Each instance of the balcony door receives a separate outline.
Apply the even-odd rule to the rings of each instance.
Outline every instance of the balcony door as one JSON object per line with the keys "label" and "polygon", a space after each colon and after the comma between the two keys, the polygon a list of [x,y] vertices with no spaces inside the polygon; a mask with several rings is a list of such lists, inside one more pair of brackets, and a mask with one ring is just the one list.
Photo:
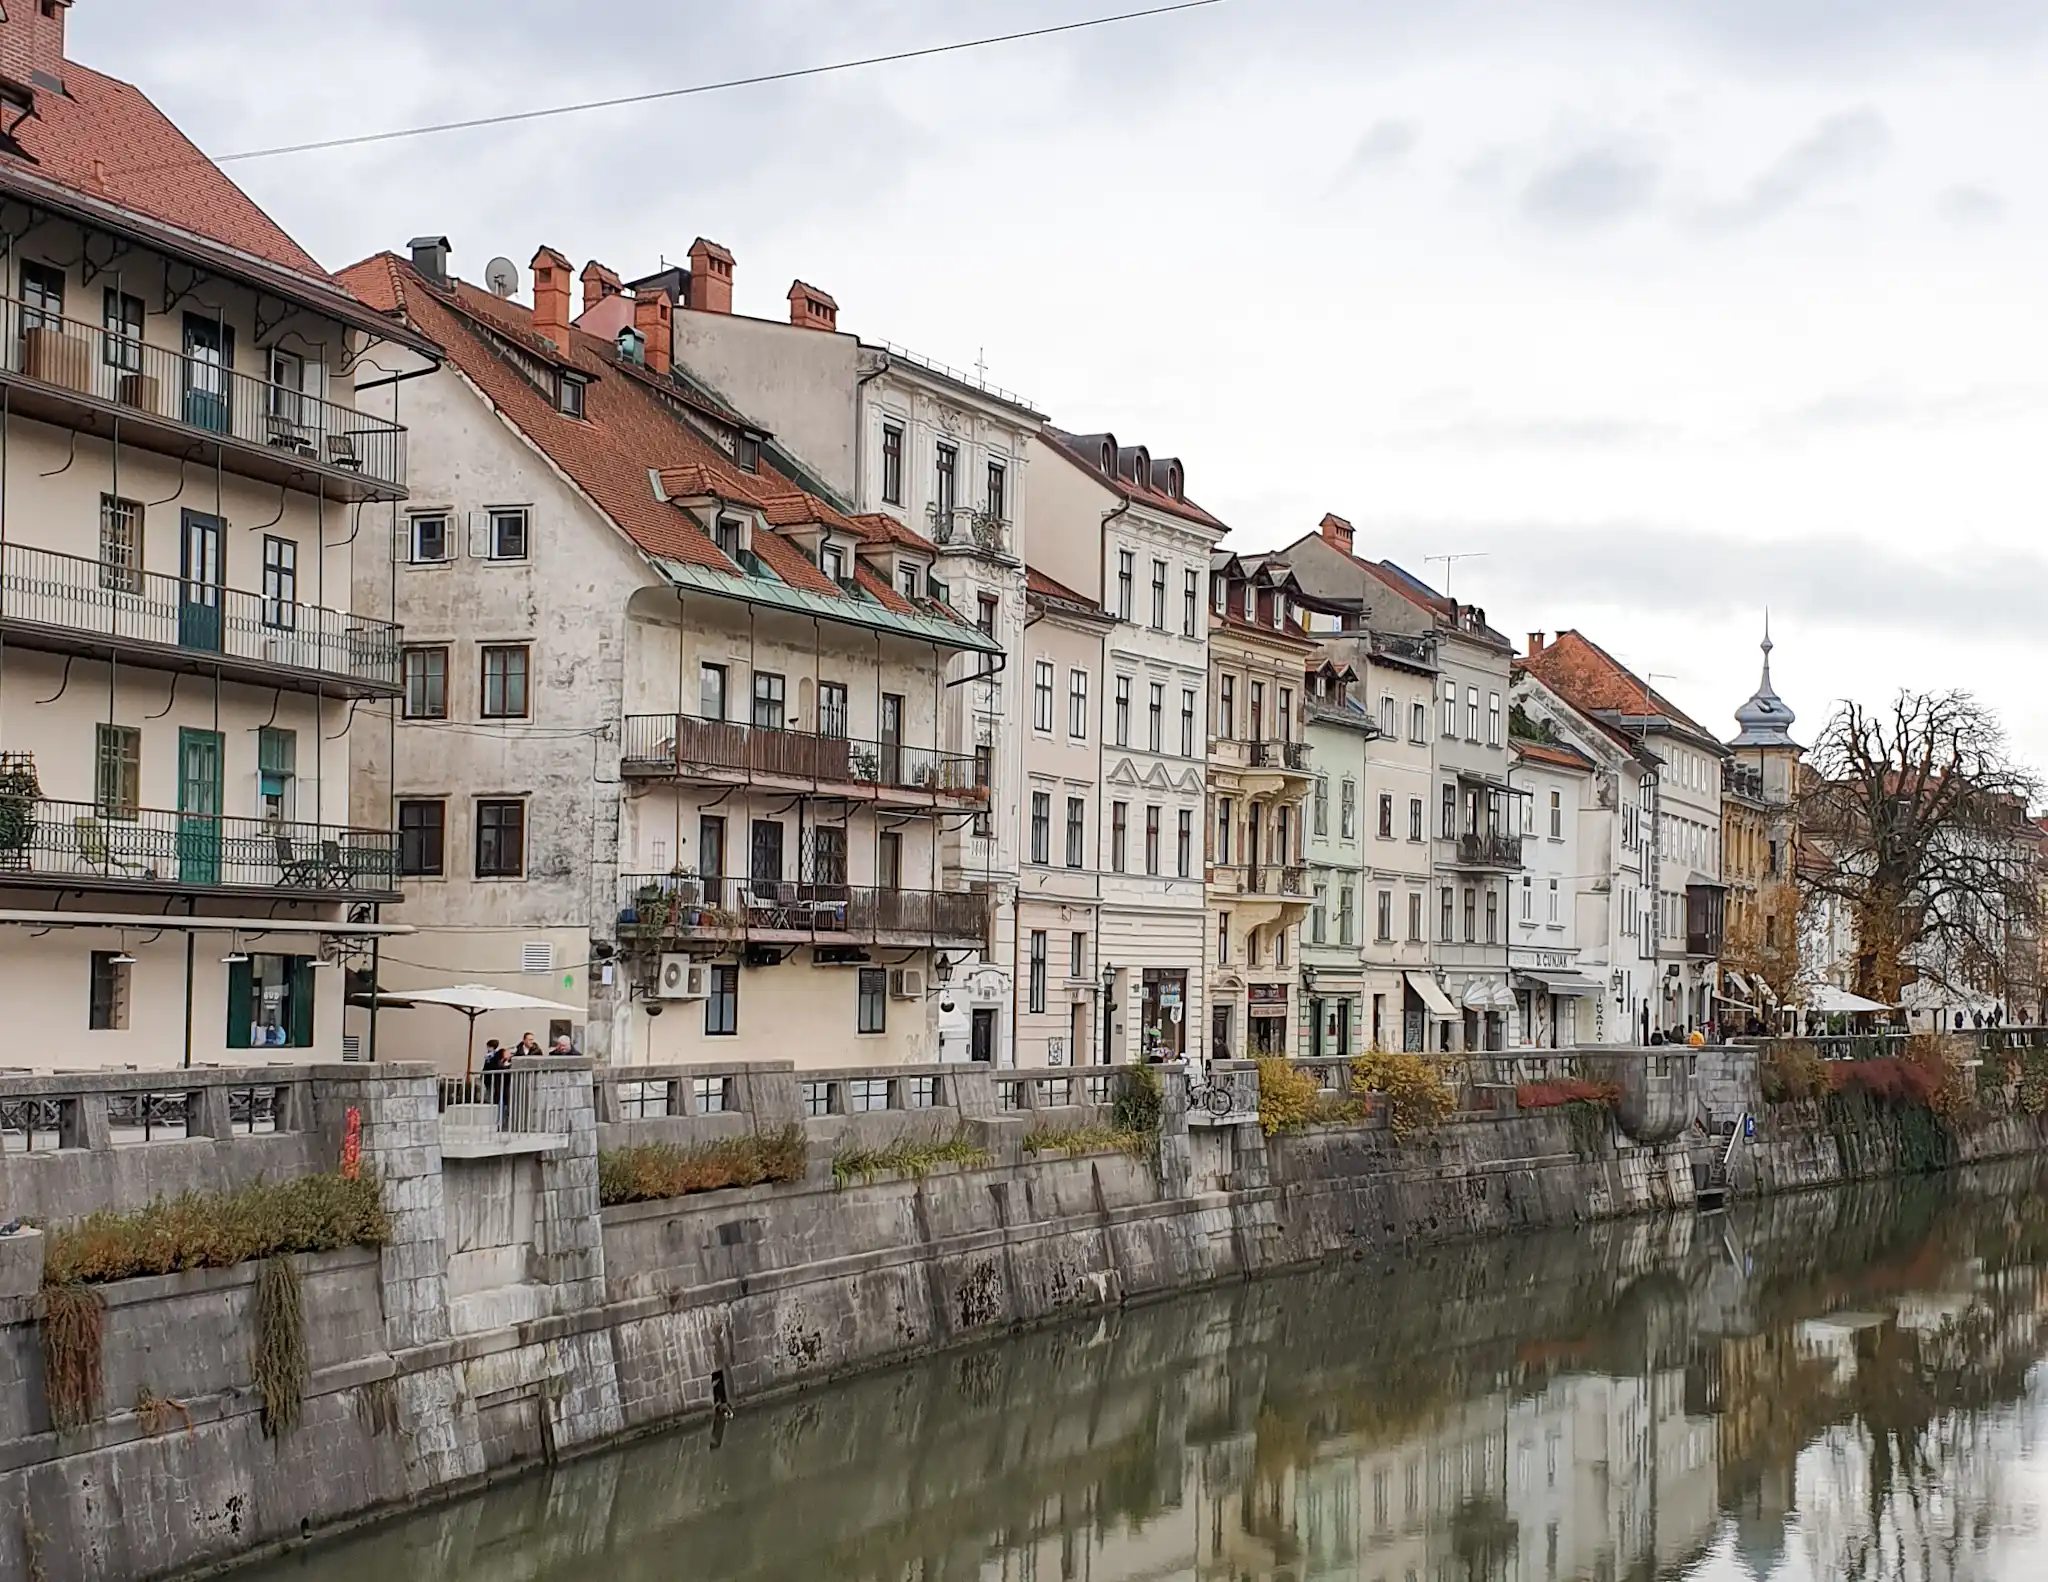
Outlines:
{"label": "balcony door", "polygon": [[182,728],[179,734],[179,780],[177,850],[179,882],[189,885],[210,885],[220,882],[224,783],[224,740],[219,732]]}
{"label": "balcony door", "polygon": [[784,825],[778,820],[756,819],[751,826],[749,877],[755,893],[773,895],[782,882],[784,871]]}
{"label": "balcony door", "polygon": [[179,615],[179,645],[220,653],[223,646],[224,524],[222,518],[186,509],[181,516],[181,581]]}
{"label": "balcony door", "polygon": [[883,693],[880,698],[879,733],[881,752],[880,783],[889,786],[903,785],[902,759],[903,699],[902,695]]}
{"label": "balcony door", "polygon": [[189,313],[184,316],[183,345],[183,413],[186,424],[224,434],[232,431],[231,372],[233,361],[233,329],[217,319]]}

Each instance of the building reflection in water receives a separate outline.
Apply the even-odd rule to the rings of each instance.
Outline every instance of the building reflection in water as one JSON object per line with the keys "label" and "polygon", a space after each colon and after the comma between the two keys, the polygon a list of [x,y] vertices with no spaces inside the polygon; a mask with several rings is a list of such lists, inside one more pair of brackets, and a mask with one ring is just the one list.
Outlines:
{"label": "building reflection in water", "polygon": [[693,1430],[565,1468],[254,1575],[306,1582],[646,1582],[688,1575],[695,1582],[1154,1582],[1744,1582],[1992,1582],[2048,1575],[2029,1482],[2042,1410],[2028,1383],[2040,1357],[2048,1217],[2044,1172],[2019,1168],[1782,1200],[1718,1219],[1613,1227],[1457,1249],[1195,1296],[741,1412],[718,1443]]}

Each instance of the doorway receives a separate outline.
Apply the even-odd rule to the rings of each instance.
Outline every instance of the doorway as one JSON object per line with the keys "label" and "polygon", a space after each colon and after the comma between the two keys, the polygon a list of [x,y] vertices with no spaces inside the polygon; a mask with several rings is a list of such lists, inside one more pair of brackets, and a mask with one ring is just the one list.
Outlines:
{"label": "doorway", "polygon": [[179,610],[179,644],[218,653],[223,648],[224,524],[220,517],[185,509],[181,515],[181,586]]}
{"label": "doorway", "polygon": [[1181,1059],[1185,1052],[1185,1016],[1187,973],[1182,969],[1148,969],[1142,972],[1142,1036],[1144,1057],[1173,1061]]}
{"label": "doorway", "polygon": [[976,1007],[971,1012],[970,1035],[970,1060],[994,1066],[998,1035],[998,1011],[992,1007]]}
{"label": "doorway", "polygon": [[180,883],[191,885],[219,884],[221,867],[224,739],[218,732],[181,727],[179,735],[179,764],[178,821],[176,843]]}

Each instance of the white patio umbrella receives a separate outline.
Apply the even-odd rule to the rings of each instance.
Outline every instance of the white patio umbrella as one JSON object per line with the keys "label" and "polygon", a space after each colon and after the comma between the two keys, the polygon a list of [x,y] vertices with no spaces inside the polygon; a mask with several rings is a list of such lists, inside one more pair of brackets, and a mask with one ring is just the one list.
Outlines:
{"label": "white patio umbrella", "polygon": [[1823,983],[1814,986],[1807,992],[1807,1009],[1826,1014],[1856,1014],[1887,1010],[1891,1007],[1828,984]]}
{"label": "white patio umbrella", "polygon": [[407,991],[384,991],[374,995],[377,1002],[401,1006],[420,1005],[439,1005],[461,1012],[468,1019],[468,1042],[465,1065],[465,1078],[473,1073],[474,1025],[480,1015],[493,1011],[538,1010],[577,1013],[585,1009],[517,992],[484,985],[468,984],[441,988]]}

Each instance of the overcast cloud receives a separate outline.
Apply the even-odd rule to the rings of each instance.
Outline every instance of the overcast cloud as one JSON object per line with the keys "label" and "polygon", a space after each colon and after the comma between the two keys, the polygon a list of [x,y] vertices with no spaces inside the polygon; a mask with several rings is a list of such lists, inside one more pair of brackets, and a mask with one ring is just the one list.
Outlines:
{"label": "overcast cloud", "polygon": [[[2037,479],[2048,412],[2043,199],[2048,7],[1997,0],[1584,0],[1534,8],[1499,0],[1232,0],[1205,11],[976,53],[560,120],[232,167],[252,192],[330,266],[430,230],[451,235],[461,272],[547,244],[636,273],[710,235],[736,252],[740,309],[775,316],[793,275],[833,291],[846,326],[965,366],[984,350],[991,374],[1078,430],[1105,427],[1186,459],[1191,489],[1254,548],[1287,542],[1332,509],[1358,523],[1362,545],[1443,577],[1424,557],[1460,553],[1453,586],[1511,632],[1579,626],[1664,683],[1697,718],[1722,726],[1753,684],[1764,606],[1770,605],[1779,685],[1810,732],[1839,695],[1877,698],[1902,685],[1974,687],[2005,713],[2020,744],[2048,764],[2038,607],[2048,586]],[[73,54],[141,85],[215,153],[785,68],[1116,10],[1093,0],[779,0],[662,6],[544,0],[264,0],[77,0]]]}

